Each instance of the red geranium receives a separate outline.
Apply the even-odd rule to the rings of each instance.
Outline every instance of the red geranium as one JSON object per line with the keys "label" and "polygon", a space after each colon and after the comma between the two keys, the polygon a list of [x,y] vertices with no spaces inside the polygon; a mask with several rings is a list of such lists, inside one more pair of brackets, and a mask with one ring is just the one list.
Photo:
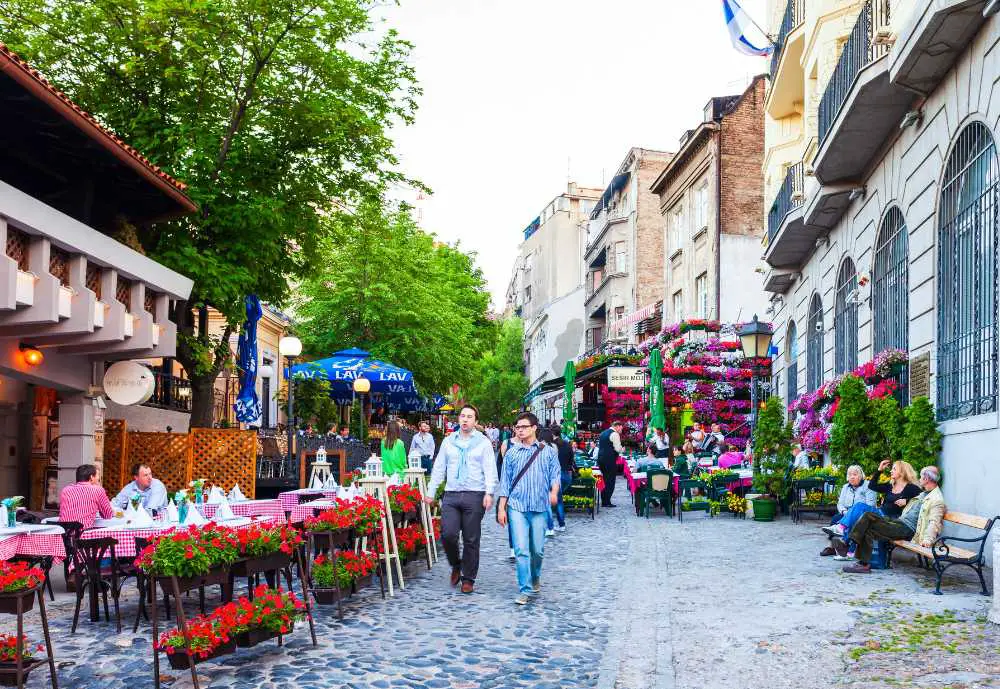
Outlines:
{"label": "red geranium", "polygon": [[0,561],[0,593],[12,593],[34,588],[42,583],[46,577],[43,570],[37,567],[32,567],[27,563],[23,561],[12,562],[8,561]]}

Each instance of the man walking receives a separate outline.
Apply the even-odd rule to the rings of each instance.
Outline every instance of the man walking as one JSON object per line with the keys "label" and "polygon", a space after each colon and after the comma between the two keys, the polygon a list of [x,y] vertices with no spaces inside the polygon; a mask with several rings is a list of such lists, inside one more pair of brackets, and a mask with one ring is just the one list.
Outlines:
{"label": "man walking", "polygon": [[418,458],[422,467],[429,473],[432,471],[435,448],[434,436],[430,432],[430,425],[428,421],[422,420],[418,424],[419,432],[413,435],[408,455],[408,458]]}
{"label": "man walking", "polygon": [[616,420],[611,423],[610,427],[601,433],[598,440],[597,457],[597,463],[604,479],[605,487],[601,494],[602,506],[607,507],[615,507],[611,500],[614,493],[617,471],[617,459],[624,451],[621,443],[620,434],[623,425],[620,420]]}
{"label": "man walking", "polygon": [[506,453],[498,498],[498,521],[504,527],[509,522],[515,556],[519,594],[515,601],[518,605],[526,605],[531,596],[539,593],[547,517],[550,505],[557,505],[560,482],[560,472],[555,448],[540,442],[537,437],[538,419],[533,413],[526,412],[519,415],[514,427],[517,438]]}
{"label": "man walking", "polygon": [[[461,584],[461,591],[468,594],[473,592],[479,564],[481,525],[484,514],[493,505],[493,493],[498,483],[496,465],[492,445],[487,437],[476,429],[479,409],[467,404],[460,409],[458,431],[446,437],[442,443],[435,460],[425,502],[432,503],[440,483],[447,481],[441,504],[441,525],[442,539],[447,558],[452,568],[451,586]],[[462,536],[462,550],[460,554],[458,545],[459,531]]]}

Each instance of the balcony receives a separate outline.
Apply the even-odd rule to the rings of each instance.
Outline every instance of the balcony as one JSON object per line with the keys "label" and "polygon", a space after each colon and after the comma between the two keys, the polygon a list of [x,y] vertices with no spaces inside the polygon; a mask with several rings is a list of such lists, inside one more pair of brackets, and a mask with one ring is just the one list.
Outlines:
{"label": "balcony", "polygon": [[796,104],[802,102],[803,96],[804,73],[801,64],[802,53],[804,48],[805,38],[803,27],[805,16],[805,8],[806,0],[787,0],[770,65],[771,85],[767,100],[767,112],[776,120],[796,113]]}
{"label": "balcony", "polygon": [[190,413],[192,396],[191,384],[189,380],[154,370],[156,384],[154,394],[143,406],[147,406]]}
{"label": "balcony", "polygon": [[595,296],[603,294],[605,286],[614,279],[623,277],[628,274],[628,267],[627,258],[619,261],[612,258],[603,264],[604,271],[600,280],[596,285],[594,281],[594,272],[588,273],[585,294],[585,304],[589,304]]}
{"label": "balcony", "polygon": [[928,94],[937,87],[973,38],[987,20],[982,13],[987,0],[916,0],[914,9],[905,26],[901,27],[891,57],[890,78],[893,83],[920,93]]}
{"label": "balcony", "polygon": [[631,212],[628,208],[618,206],[603,209],[598,216],[590,221],[588,229],[588,233],[593,237],[588,242],[585,252],[585,258],[589,257],[595,249],[599,248],[607,234],[608,229],[614,224],[627,220]]}
{"label": "balcony", "polygon": [[801,161],[789,168],[768,214],[768,243],[765,253],[765,261],[774,268],[798,269],[812,251],[817,235],[813,229],[806,226],[803,221],[804,183],[803,165]]}
{"label": "balcony", "polygon": [[905,113],[910,109],[915,95],[901,86],[891,83],[889,76],[889,46],[891,42],[891,7],[900,0],[867,0],[845,45],[821,100],[818,113],[819,149],[814,164],[816,178],[824,185],[863,179],[865,173],[888,140],[895,134]]}

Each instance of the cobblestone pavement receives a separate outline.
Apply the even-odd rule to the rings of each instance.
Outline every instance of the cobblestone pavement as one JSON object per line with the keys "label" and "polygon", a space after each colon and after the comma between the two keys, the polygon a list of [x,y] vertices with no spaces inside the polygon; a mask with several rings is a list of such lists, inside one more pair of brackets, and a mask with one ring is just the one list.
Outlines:
{"label": "cobblestone pavement", "polygon": [[[513,603],[516,590],[504,532],[488,517],[484,529],[480,576],[475,594],[464,596],[448,586],[448,567],[443,557],[432,571],[416,567],[397,597],[383,601],[373,588],[347,602],[343,623],[329,607],[317,610],[318,647],[312,647],[304,624],[279,649],[273,641],[198,666],[205,687],[251,689],[286,685],[303,689],[424,687],[477,688],[732,689],[919,686],[964,688],[1000,686],[999,633],[985,619],[989,599],[976,594],[977,586],[957,580],[946,584],[944,596],[932,596],[932,578],[910,563],[866,576],[841,574],[838,563],[816,555],[825,542],[816,521],[794,526],[787,518],[770,524],[696,514],[679,523],[660,514],[648,520],[635,518],[626,493],[618,492],[619,508],[603,510],[594,521],[579,513],[568,517],[568,529],[547,542],[542,595],[523,609]],[[110,625],[83,620],[76,636],[68,633],[73,600],[64,594],[50,608],[60,685],[72,689],[133,689],[152,686],[149,628],[145,623],[135,638],[130,633],[135,607],[134,587],[129,583],[122,607],[126,630],[118,636]],[[189,673],[166,669],[174,687],[190,687]],[[27,687],[49,686],[42,667],[33,673]],[[37,639],[37,613],[30,613],[28,633]],[[11,632],[9,617],[1,627]]]}

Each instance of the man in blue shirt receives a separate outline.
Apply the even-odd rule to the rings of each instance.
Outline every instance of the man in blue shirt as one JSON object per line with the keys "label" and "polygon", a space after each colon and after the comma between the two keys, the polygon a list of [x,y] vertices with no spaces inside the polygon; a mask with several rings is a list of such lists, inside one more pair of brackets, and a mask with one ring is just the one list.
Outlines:
{"label": "man in blue shirt", "polygon": [[167,492],[163,483],[153,477],[151,469],[148,465],[139,463],[134,465],[132,471],[134,479],[122,489],[112,502],[117,507],[125,509],[132,497],[138,495],[141,499],[141,505],[148,510],[160,510],[165,508],[167,504]]}
{"label": "man in blue shirt", "polygon": [[509,523],[515,556],[519,594],[515,601],[519,605],[526,605],[530,597],[539,593],[547,517],[550,505],[557,505],[560,482],[560,471],[556,449],[539,442],[537,438],[538,420],[534,414],[526,412],[518,416],[514,428],[516,439],[505,454],[498,498],[498,520],[503,527]]}

